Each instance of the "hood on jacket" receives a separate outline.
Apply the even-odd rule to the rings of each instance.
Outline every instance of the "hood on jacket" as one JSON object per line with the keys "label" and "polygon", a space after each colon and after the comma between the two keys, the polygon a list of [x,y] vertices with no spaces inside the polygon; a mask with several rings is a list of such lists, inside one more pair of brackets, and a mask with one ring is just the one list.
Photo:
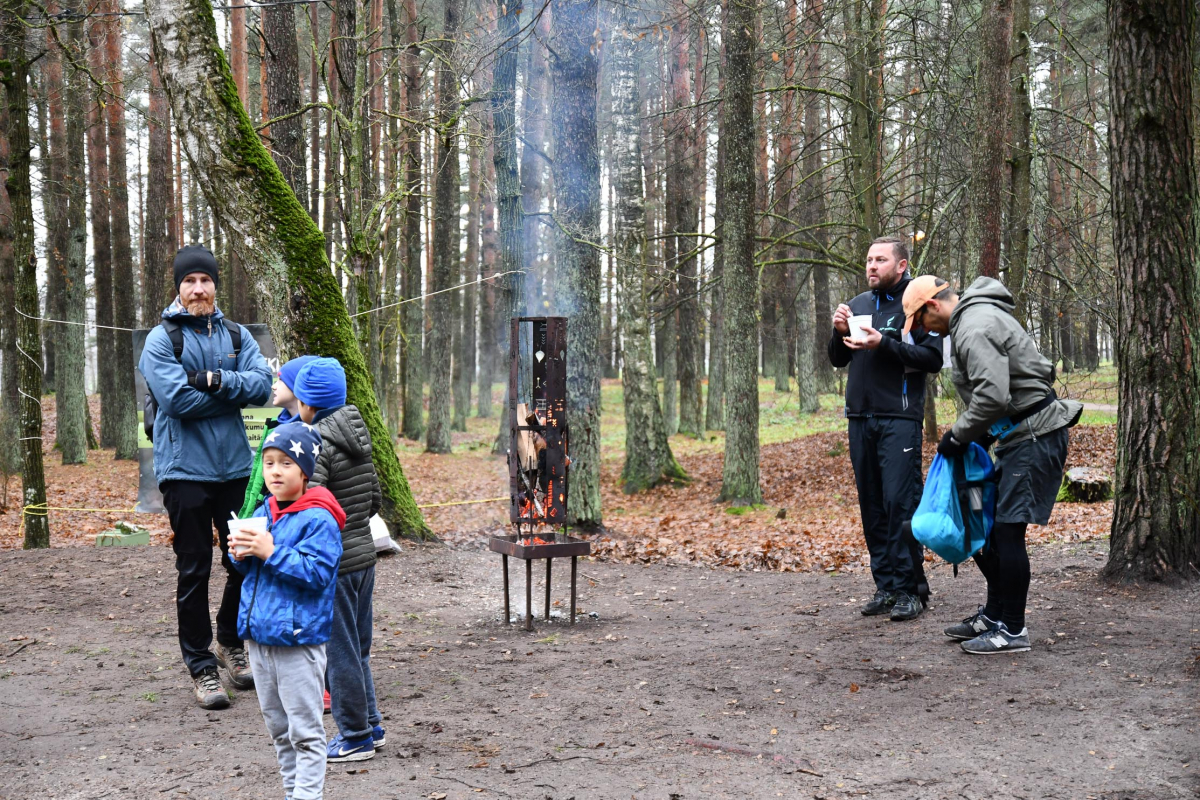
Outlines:
{"label": "hood on jacket", "polygon": [[313,421],[323,423],[319,426],[323,439],[353,459],[368,458],[372,455],[372,445],[369,432],[356,406],[350,404],[341,406],[327,414],[320,412]]}
{"label": "hood on jacket", "polygon": [[979,277],[960,296],[959,301],[951,315],[950,325],[952,335],[954,326],[960,318],[965,309],[976,306],[985,305],[993,305],[1011,316],[1016,308],[1014,296],[1000,281],[987,277]]}
{"label": "hood on jacket", "polygon": [[282,515],[301,511],[313,508],[322,508],[330,512],[334,518],[340,531],[344,528],[346,520],[345,513],[333,494],[323,486],[315,486],[310,488],[297,500],[281,511],[275,497],[271,496],[268,501],[269,516],[272,521],[278,520]]}
{"label": "hood on jacket", "polygon": [[216,322],[223,319],[223,314],[219,308],[214,304],[214,311],[209,317],[205,318],[193,317],[182,303],[181,298],[177,295],[170,305],[164,309],[160,316],[165,320],[171,320],[184,325],[189,324],[189,320],[196,320],[198,325],[200,319],[210,320]]}

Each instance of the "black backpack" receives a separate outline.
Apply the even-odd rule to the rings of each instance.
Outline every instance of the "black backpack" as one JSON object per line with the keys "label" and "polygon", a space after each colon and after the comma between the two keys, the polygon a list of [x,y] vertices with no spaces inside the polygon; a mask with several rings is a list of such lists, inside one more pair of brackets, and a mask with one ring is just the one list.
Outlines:
{"label": "black backpack", "polygon": [[[171,320],[163,320],[160,324],[167,334],[171,342],[174,356],[177,361],[181,363],[184,346],[182,328],[179,323]],[[144,399],[143,420],[143,426],[147,439],[153,442],[153,433],[154,423],[157,413],[157,402],[148,388]],[[231,337],[235,360],[240,356],[242,341],[241,326],[237,323],[227,319],[221,319]]]}

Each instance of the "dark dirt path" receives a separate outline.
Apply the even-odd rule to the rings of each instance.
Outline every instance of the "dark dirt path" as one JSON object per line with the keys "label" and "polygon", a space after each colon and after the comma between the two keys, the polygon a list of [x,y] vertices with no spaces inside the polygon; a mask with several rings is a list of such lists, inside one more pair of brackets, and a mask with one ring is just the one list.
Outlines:
{"label": "dark dirt path", "polygon": [[[569,630],[563,622],[537,623],[534,634],[501,624],[499,559],[479,550],[418,548],[381,563],[377,582],[375,672],[389,743],[372,762],[331,767],[326,787],[329,800],[400,798],[849,798],[1089,798],[1162,800],[1200,795],[1200,715],[1197,708],[1200,630],[1196,589],[1116,589],[1096,582],[1103,544],[1041,546],[1035,551],[1030,624],[1037,648],[1029,654],[971,659],[941,635],[941,627],[972,609],[982,584],[973,566],[955,581],[944,566],[933,571],[934,607],[913,624],[866,620],[856,613],[869,588],[863,574],[733,572],[661,565],[581,563],[581,607],[597,614]],[[0,797],[70,799],[281,798],[275,764],[253,693],[238,693],[230,710],[206,713],[193,704],[175,640],[173,556],[166,547],[131,550],[79,549],[0,553]],[[556,597],[566,598],[566,565],[556,575]],[[523,598],[523,575],[513,586]]]}

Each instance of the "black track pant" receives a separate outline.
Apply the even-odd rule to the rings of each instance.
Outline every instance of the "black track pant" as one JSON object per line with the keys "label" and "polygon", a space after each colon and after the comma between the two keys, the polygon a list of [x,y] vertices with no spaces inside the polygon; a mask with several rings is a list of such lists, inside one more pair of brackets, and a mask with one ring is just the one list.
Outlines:
{"label": "black track pant", "polygon": [[1009,523],[995,522],[988,545],[973,558],[987,581],[987,601],[984,612],[989,619],[1002,621],[1011,633],[1019,633],[1025,626],[1025,612],[1031,573],[1025,538],[1027,525],[1023,523]]}
{"label": "black track pant", "polygon": [[910,522],[922,495],[921,423],[915,420],[881,417],[851,417],[849,421],[849,441],[851,461],[854,469],[865,539],[870,554],[871,570],[877,589],[892,593],[901,591],[927,598],[929,591],[923,570],[924,550],[912,535]]}
{"label": "black track pant", "polygon": [[226,647],[243,645],[237,630],[237,618],[243,576],[234,569],[228,559],[228,519],[242,507],[248,477],[218,483],[183,481],[168,481],[161,484],[160,489],[174,535],[173,544],[178,575],[177,588],[177,611],[180,648],[186,665],[193,676],[208,667],[216,667],[216,659],[210,649],[213,637],[209,606],[209,585],[213,556],[212,535],[214,524],[218,532],[222,563],[226,577],[217,619],[217,642]]}

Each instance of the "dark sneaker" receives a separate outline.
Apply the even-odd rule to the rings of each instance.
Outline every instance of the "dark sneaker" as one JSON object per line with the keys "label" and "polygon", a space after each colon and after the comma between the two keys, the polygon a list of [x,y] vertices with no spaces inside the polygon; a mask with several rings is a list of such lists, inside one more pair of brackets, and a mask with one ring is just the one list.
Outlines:
{"label": "dark sneaker", "polygon": [[242,690],[253,688],[254,681],[246,649],[240,646],[226,647],[218,643],[214,652],[219,665],[228,671],[231,684],[237,689]]}
{"label": "dark sneaker", "polygon": [[997,624],[994,628],[967,641],[962,642],[960,646],[966,652],[972,654],[988,654],[1011,653],[1029,651],[1031,646],[1027,628],[1023,628],[1018,634],[1011,634],[1002,622]]}
{"label": "dark sneaker", "polygon": [[944,632],[946,636],[959,641],[965,641],[975,638],[981,634],[992,629],[997,625],[997,621],[992,620],[983,613],[984,607],[980,606],[977,613],[964,619],[960,622],[945,628]]}
{"label": "dark sneaker", "polygon": [[372,732],[372,739],[375,749],[380,749],[386,745],[386,733],[384,728],[379,725],[374,725]]}
{"label": "dark sneaker", "polygon": [[896,601],[896,596],[883,590],[877,590],[871,600],[863,606],[860,613],[864,616],[875,616],[889,614]]}
{"label": "dark sneaker", "polygon": [[375,754],[375,747],[371,734],[357,739],[349,740],[343,738],[340,734],[328,743],[327,762],[335,763],[368,760],[373,758]]}
{"label": "dark sneaker", "polygon": [[891,621],[905,621],[915,619],[924,611],[924,604],[919,596],[905,592],[896,593],[894,605],[891,610],[890,617]]}
{"label": "dark sneaker", "polygon": [[201,707],[207,709],[220,709],[230,707],[230,698],[221,684],[218,672],[215,667],[208,667],[193,677],[195,695]]}

